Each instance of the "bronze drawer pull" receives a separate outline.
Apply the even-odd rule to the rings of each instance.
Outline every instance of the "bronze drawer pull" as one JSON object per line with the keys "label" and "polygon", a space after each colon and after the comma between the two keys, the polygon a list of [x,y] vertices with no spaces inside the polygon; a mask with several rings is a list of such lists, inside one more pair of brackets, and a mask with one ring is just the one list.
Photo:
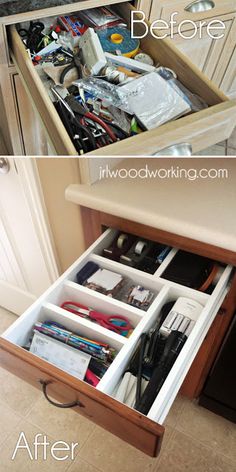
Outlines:
{"label": "bronze drawer pull", "polygon": [[71,408],[76,406],[83,407],[85,406],[80,402],[77,400],[73,402],[64,404],[58,403],[50,399],[47,393],[47,385],[51,383],[50,381],[45,381],[41,380],[39,381],[42,386],[42,390],[45,397],[49,403],[56,407],[61,408]]}

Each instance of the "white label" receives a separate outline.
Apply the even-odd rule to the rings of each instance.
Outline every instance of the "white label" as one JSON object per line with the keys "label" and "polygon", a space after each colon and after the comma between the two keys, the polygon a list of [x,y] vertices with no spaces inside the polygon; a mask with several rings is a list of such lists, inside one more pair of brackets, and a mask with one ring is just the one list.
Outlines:
{"label": "white label", "polygon": [[91,356],[76,349],[60,342],[41,333],[35,333],[30,348],[30,352],[51,363],[72,375],[77,378],[83,380],[89,364]]}

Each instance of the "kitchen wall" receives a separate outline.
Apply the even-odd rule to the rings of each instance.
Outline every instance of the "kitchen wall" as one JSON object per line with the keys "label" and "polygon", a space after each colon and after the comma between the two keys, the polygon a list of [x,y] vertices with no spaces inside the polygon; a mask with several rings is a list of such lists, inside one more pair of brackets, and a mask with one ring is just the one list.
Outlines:
{"label": "kitchen wall", "polygon": [[42,158],[36,160],[37,164],[43,192],[51,229],[61,270],[62,272],[85,250],[80,213],[78,205],[73,204],[65,200],[65,188],[72,183],[80,183],[79,165],[77,159],[69,158]]}

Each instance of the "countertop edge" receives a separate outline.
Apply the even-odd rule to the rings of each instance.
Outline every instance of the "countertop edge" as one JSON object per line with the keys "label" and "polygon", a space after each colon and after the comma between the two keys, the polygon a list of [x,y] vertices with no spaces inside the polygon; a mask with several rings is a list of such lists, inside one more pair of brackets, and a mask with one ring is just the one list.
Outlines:
{"label": "countertop edge", "polygon": [[[166,219],[161,215],[151,213],[149,214],[135,208],[123,205],[118,202],[111,201],[107,198],[102,198],[94,192],[96,184],[92,186],[80,184],[70,184],[65,191],[65,196],[66,200],[71,202],[91,209],[96,210],[133,221],[138,223],[142,222],[142,224],[161,230],[169,232],[192,239],[224,249],[236,252],[236,247],[235,238],[220,232],[211,231],[199,225],[189,224],[189,225],[184,221],[172,219]],[[93,188],[93,192],[91,192],[91,188]]]}

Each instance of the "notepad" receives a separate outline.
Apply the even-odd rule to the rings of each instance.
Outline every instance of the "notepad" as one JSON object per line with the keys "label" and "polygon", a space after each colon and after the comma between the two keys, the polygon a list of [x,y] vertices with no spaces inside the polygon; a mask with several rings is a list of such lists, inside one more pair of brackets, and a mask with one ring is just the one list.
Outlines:
{"label": "notepad", "polygon": [[121,282],[124,278],[119,274],[115,273],[109,270],[104,269],[100,269],[92,275],[87,281],[88,284],[94,284],[102,288],[107,291],[111,291],[115,289]]}

